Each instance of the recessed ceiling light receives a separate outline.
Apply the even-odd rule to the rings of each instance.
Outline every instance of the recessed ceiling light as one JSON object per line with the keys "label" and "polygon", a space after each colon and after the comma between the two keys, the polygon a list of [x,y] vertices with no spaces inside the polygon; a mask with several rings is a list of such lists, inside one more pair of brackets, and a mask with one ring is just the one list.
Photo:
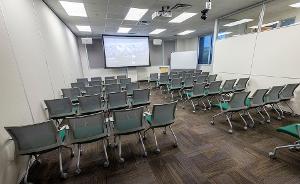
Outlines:
{"label": "recessed ceiling light", "polygon": [[91,32],[91,27],[90,26],[76,25],[77,29],[81,32]]}
{"label": "recessed ceiling light", "polygon": [[183,13],[173,19],[168,22],[170,23],[180,23],[196,15],[198,13],[193,13],[183,12]]}
{"label": "recessed ceiling light", "polygon": [[243,19],[241,20],[229,23],[224,25],[226,27],[231,27],[242,24],[253,21],[253,19]]}
{"label": "recessed ceiling light", "polygon": [[222,36],[232,34],[232,32],[221,32],[217,35],[220,36]]}
{"label": "recessed ceiling light", "polygon": [[[279,21],[274,21],[276,22],[267,23],[262,25],[261,27],[266,27],[274,25],[279,23]],[[248,27],[251,29],[258,29],[258,26],[251,26],[253,27]]]}
{"label": "recessed ceiling light", "polygon": [[184,31],[180,33],[177,34],[179,35],[185,35],[195,32],[195,30],[188,30]]}
{"label": "recessed ceiling light", "polygon": [[119,26],[118,33],[127,33],[133,28],[120,27]]}
{"label": "recessed ceiling light", "polygon": [[60,3],[65,10],[68,15],[71,16],[87,17],[86,11],[83,3],[72,2],[64,1],[60,1]]}
{"label": "recessed ceiling light", "polygon": [[151,32],[148,34],[159,34],[167,30],[165,29],[156,29]]}
{"label": "recessed ceiling light", "polygon": [[297,3],[289,5],[291,7],[296,8],[300,8],[300,2],[298,3]]}
{"label": "recessed ceiling light", "polygon": [[147,9],[131,8],[130,8],[125,18],[125,20],[139,21],[146,13],[149,10]]}

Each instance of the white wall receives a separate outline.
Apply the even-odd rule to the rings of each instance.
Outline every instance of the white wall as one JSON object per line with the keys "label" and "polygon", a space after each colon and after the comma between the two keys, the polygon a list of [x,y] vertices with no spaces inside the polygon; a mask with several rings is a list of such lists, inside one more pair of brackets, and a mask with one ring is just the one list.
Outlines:
{"label": "white wall", "polygon": [[[290,83],[300,83],[300,73],[298,69],[300,65],[298,61],[299,56],[298,51],[300,47],[300,38],[299,34],[300,30],[300,25],[296,26],[294,26],[266,31],[258,34],[243,35],[238,37],[234,37],[223,40],[216,41],[215,59],[213,68],[213,72],[219,74],[221,80],[222,78],[223,80],[250,76],[250,80],[248,88],[253,93],[256,89],[265,88],[269,88],[275,85],[282,85]],[[291,104],[299,115],[300,111],[300,89],[298,87],[295,98],[292,100]]]}
{"label": "white wall", "polygon": [[46,99],[51,99],[59,97],[60,89],[67,86],[76,79],[83,76],[76,37],[72,33],[55,15],[41,0],[0,0],[0,36],[1,40],[0,49],[0,82],[3,87],[0,92],[0,174],[0,183],[15,183],[24,173],[26,158],[22,157],[14,158],[14,146],[11,142],[7,142],[9,137],[3,127],[27,124],[40,122],[46,120],[45,112],[42,108],[42,101]]}

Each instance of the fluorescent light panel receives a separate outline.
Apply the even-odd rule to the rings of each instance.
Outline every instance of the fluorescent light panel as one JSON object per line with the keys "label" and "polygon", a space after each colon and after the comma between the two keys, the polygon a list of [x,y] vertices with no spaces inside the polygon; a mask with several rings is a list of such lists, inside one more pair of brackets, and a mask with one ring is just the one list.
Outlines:
{"label": "fluorescent light panel", "polygon": [[296,8],[300,8],[300,2],[298,3],[297,3],[289,5],[291,7]]}
{"label": "fluorescent light panel", "polygon": [[180,33],[177,34],[179,35],[185,35],[195,32],[195,30],[188,30],[184,31]]}
{"label": "fluorescent light panel", "polygon": [[64,1],[60,1],[61,4],[64,9],[69,16],[76,16],[83,17],[87,17],[86,11],[83,3],[72,2]]}
{"label": "fluorescent light panel", "polygon": [[156,29],[149,33],[150,34],[154,34],[152,35],[156,34],[159,34],[167,30],[165,29]]}
{"label": "fluorescent light panel", "polygon": [[198,13],[193,13],[183,12],[183,13],[173,19],[168,22],[170,23],[180,23],[196,15]]}
{"label": "fluorescent light panel", "polygon": [[90,26],[76,25],[77,29],[81,32],[91,32],[91,27]]}
{"label": "fluorescent light panel", "polygon": [[[276,22],[267,23],[262,25],[261,27],[266,27],[271,26],[275,24],[278,24],[280,22],[278,21],[274,21]],[[252,29],[256,29],[259,27],[257,26],[253,26],[248,28]]]}
{"label": "fluorescent light panel", "polygon": [[126,20],[138,21],[145,15],[148,10],[149,9],[142,9],[134,8],[130,8],[129,11],[126,16],[125,19]]}
{"label": "fluorescent light panel", "polygon": [[232,34],[232,32],[222,32],[218,34],[218,36],[222,36]]}
{"label": "fluorescent light panel", "polygon": [[127,33],[133,28],[120,27],[119,26],[118,33]]}
{"label": "fluorescent light panel", "polygon": [[253,21],[253,19],[244,19],[237,21],[229,23],[230,24],[223,25],[226,27],[231,27],[242,24]]}

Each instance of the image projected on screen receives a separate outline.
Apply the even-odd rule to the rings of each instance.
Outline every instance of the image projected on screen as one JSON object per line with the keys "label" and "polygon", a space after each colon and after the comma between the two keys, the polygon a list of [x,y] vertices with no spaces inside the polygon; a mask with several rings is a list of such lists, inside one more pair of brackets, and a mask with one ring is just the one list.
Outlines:
{"label": "image projected on screen", "polygon": [[148,66],[150,65],[149,60],[149,44],[148,37],[132,37],[110,36],[103,36],[104,44],[105,57],[106,67],[112,67],[110,68],[119,67],[144,66]]}

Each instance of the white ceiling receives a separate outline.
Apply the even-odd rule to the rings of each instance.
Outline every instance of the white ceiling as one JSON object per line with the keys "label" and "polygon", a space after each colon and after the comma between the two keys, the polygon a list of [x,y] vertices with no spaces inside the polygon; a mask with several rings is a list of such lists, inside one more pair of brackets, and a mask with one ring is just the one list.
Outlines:
{"label": "white ceiling", "polygon": [[[197,31],[187,36],[189,37],[209,33],[213,31],[214,23],[215,19],[235,11],[262,1],[263,0],[212,0],[213,6],[212,10],[209,13],[208,19],[204,22],[201,18],[201,11],[204,9],[206,0],[67,0],[74,2],[84,2],[88,17],[70,17],[64,10],[58,0],[43,0],[72,30],[77,36],[90,36],[97,37],[103,34],[113,34],[115,35],[120,25],[132,27],[131,33],[135,35],[146,35],[157,28],[164,28],[168,30],[156,36],[167,39],[172,39],[178,33],[188,29],[193,29]],[[192,8],[173,10],[173,17],[175,17],[184,11],[198,13],[197,15],[187,20],[180,24],[171,24],[167,22],[171,19],[159,20],[155,19],[151,20],[152,13],[161,9],[161,7],[167,5],[171,7],[178,3],[192,4]],[[138,25],[136,21],[123,21],[130,7],[141,8],[145,8],[150,9],[141,20],[151,21],[150,25]],[[91,25],[92,33],[79,32],[75,26],[76,25]]]}

